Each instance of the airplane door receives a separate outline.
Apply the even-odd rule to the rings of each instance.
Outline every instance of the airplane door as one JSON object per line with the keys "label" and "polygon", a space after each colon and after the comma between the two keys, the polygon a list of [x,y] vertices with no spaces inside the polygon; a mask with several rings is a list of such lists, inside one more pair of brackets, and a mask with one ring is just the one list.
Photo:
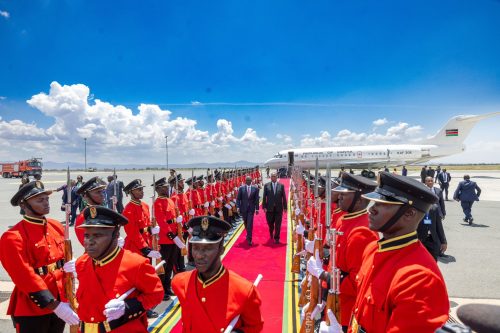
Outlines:
{"label": "airplane door", "polygon": [[390,160],[390,151],[391,150],[387,149],[387,158],[389,162]]}
{"label": "airplane door", "polygon": [[293,166],[294,164],[294,153],[293,151],[289,151],[288,154],[288,164],[289,166]]}
{"label": "airplane door", "polygon": [[362,153],[363,152],[359,151],[357,153],[357,158],[362,159]]}

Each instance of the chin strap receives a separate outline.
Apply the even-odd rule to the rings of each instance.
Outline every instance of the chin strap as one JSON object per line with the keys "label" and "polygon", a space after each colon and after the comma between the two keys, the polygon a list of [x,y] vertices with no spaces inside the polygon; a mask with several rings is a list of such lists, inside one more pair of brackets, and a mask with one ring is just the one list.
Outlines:
{"label": "chin strap", "polygon": [[30,210],[37,215],[41,216],[45,216],[44,215],[38,212],[26,201],[24,201],[25,206]]}
{"label": "chin strap", "polygon": [[117,226],[116,226],[113,231],[112,235],[112,239],[110,243],[109,243],[107,247],[97,259],[96,257],[96,260],[100,260],[106,255],[107,255],[109,250],[113,244],[114,238],[115,240],[116,235],[119,231],[119,227]]}
{"label": "chin strap", "polygon": [[394,215],[378,230],[376,231],[382,232],[386,231],[388,229],[392,226],[398,221],[401,216],[403,216],[410,207],[411,206],[406,205],[402,205]]}
{"label": "chin strap", "polygon": [[352,213],[354,209],[354,207],[360,198],[361,196],[361,192],[357,191],[354,194],[354,196],[350,206],[349,207],[347,211],[348,213]]}

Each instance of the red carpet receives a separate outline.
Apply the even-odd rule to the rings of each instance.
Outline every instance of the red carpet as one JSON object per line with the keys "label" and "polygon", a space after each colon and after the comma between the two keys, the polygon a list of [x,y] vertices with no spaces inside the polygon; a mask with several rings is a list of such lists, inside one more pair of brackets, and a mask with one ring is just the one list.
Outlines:
{"label": "red carpet", "polygon": [[[259,273],[264,276],[258,287],[262,300],[262,305],[261,309],[264,320],[264,328],[263,332],[270,333],[282,332],[284,287],[286,269],[287,231],[287,214],[283,215],[280,238],[281,236],[280,244],[275,244],[269,237],[269,232],[265,216],[261,208],[259,215],[255,215],[254,219],[253,238],[253,245],[249,246],[246,241],[246,231],[243,231],[239,238],[223,260],[225,267],[230,269],[242,276],[253,282]],[[284,184],[287,197],[289,189],[289,179],[279,180]],[[181,332],[181,321],[170,332]]]}

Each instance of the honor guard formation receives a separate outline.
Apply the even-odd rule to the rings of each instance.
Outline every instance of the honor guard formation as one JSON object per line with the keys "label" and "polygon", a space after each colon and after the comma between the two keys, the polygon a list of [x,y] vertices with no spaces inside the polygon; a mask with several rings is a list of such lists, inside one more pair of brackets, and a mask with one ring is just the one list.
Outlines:
{"label": "honor guard formation", "polygon": [[[279,245],[282,215],[288,212],[293,233],[289,260],[293,279],[299,281],[293,306],[300,318],[299,332],[341,333],[456,332],[446,327],[450,309],[446,286],[436,262],[437,255],[446,250],[446,240],[440,224],[447,212],[440,203],[442,192],[434,190],[431,181],[423,183],[408,177],[380,171],[377,181],[342,171],[338,177],[332,177],[330,168],[321,176],[317,165],[314,173],[292,166],[290,170],[290,192],[286,193],[275,172],[270,173],[271,181],[264,186],[259,168],[207,171],[205,175],[185,177],[171,168],[169,177],[149,180],[136,179],[125,185],[118,181],[116,173],[108,178],[108,185],[96,176],[86,181],[72,181],[67,170],[67,185],[57,190],[64,190],[63,203],[66,219],[65,223],[49,218],[51,193],[40,180],[24,183],[11,199],[11,204],[21,209],[22,219],[2,235],[0,243],[0,261],[15,285],[7,311],[18,333],[60,333],[68,325],[71,333],[148,332],[148,319],[160,316],[154,310],[159,303],[176,298],[181,308],[182,332],[236,332],[255,333],[264,331],[263,302],[257,286],[261,276],[253,283],[221,264],[225,248],[224,237],[241,222],[246,228],[246,244],[252,249],[254,215],[259,214],[260,197],[268,226],[270,243]],[[70,235],[73,231],[86,251],[82,256],[73,259]],[[464,201],[469,200],[462,193],[478,186],[465,180],[454,195]],[[154,194],[150,203],[143,199],[145,186],[151,186]],[[469,204],[462,204],[468,221],[472,222]],[[122,206],[121,188],[131,201]],[[438,246],[429,241],[433,235],[440,235]]]}

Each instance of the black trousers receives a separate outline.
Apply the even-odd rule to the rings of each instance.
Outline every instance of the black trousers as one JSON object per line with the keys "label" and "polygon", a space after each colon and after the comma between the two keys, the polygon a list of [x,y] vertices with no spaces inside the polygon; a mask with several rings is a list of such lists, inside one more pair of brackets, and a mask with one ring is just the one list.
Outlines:
{"label": "black trousers", "polygon": [[449,183],[444,183],[440,184],[441,191],[442,190],[445,194],[445,199],[448,200],[448,193],[449,187]]}
{"label": "black trousers", "polygon": [[162,284],[165,292],[171,292],[171,282],[174,264],[176,263],[180,254],[180,250],[177,245],[173,244],[160,244],[160,251],[162,258],[165,262],[164,267],[165,273],[162,278]]}
{"label": "black trousers", "polygon": [[267,211],[266,213],[266,217],[267,223],[269,228],[270,238],[274,238],[272,239],[279,241],[280,237],[280,232],[282,220],[282,216],[283,212],[281,211],[277,211],[271,212]]}
{"label": "black trousers", "polygon": [[15,328],[17,333],[63,333],[65,326],[65,322],[58,317],[54,313],[46,315],[38,316],[18,316],[12,318],[14,323]]}
{"label": "black trousers", "polygon": [[436,261],[440,253],[440,243],[436,242],[431,238],[433,237],[428,236],[426,239],[422,240],[421,241],[424,246],[429,252]]}

